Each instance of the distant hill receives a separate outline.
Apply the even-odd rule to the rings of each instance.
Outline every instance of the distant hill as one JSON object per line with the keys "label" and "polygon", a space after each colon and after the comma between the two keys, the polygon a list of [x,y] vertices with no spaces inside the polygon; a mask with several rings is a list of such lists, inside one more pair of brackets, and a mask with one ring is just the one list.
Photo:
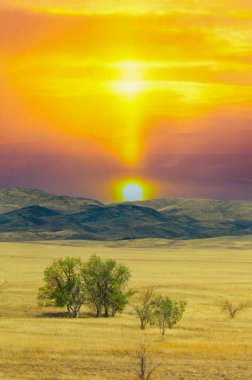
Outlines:
{"label": "distant hill", "polygon": [[35,189],[13,188],[8,189],[0,189],[0,213],[11,211],[28,206],[32,206],[37,205],[48,208],[65,213],[77,212],[81,210],[85,210],[87,206],[94,205],[101,205],[102,203],[96,200],[83,198],[66,196],[60,195],[56,195],[45,192]]}
{"label": "distant hill", "polygon": [[162,199],[150,200],[133,203],[137,205],[152,208],[160,212],[164,215],[171,216],[175,215],[178,216],[188,216],[200,220],[208,221],[212,220],[213,221],[241,219],[243,220],[252,219],[252,201],[225,201],[206,199],[176,199],[171,198],[167,199]]}
{"label": "distant hill", "polygon": [[160,199],[140,202],[124,203],[105,205],[98,201],[89,199],[54,195],[36,190],[16,188],[12,189],[0,189],[0,240],[67,239],[108,240],[142,239],[149,238],[182,239],[204,238],[226,236],[252,235],[252,201],[241,202],[192,199]]}

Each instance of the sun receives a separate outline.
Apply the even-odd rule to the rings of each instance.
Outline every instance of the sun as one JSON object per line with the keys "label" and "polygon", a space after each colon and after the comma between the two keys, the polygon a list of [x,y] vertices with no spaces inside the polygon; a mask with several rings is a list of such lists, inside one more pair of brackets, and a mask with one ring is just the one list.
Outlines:
{"label": "sun", "polygon": [[134,177],[132,178],[120,179],[113,182],[110,188],[111,194],[113,198],[116,202],[120,202],[127,201],[125,202],[142,201],[154,198],[156,193],[156,186],[152,183],[143,179],[134,178]]}
{"label": "sun", "polygon": [[143,200],[143,189],[140,185],[133,183],[131,183],[124,186],[123,191],[123,200],[126,201],[139,201]]}

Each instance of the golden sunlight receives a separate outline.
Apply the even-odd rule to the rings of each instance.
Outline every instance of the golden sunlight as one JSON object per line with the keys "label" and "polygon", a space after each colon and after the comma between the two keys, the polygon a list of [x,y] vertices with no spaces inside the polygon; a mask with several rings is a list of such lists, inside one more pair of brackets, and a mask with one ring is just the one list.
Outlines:
{"label": "golden sunlight", "polygon": [[140,92],[142,88],[142,82],[132,81],[124,81],[120,82],[116,82],[114,88],[117,93],[122,94],[136,94]]}
{"label": "golden sunlight", "polygon": [[130,98],[143,91],[144,87],[143,72],[144,68],[142,67],[141,63],[135,62],[124,62],[120,63],[115,63],[108,66],[112,68],[118,72],[116,80],[109,83],[109,86],[114,93],[125,95]]}
{"label": "golden sunlight", "polygon": [[155,195],[155,190],[152,183],[143,180],[135,178],[127,178],[129,179],[120,180],[113,183],[111,189],[112,196],[115,201],[140,201],[153,198]]}

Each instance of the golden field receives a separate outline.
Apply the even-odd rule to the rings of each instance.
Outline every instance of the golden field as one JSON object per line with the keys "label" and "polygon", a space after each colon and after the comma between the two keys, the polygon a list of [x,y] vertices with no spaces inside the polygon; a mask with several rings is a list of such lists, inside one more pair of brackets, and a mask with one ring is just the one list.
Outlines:
{"label": "golden field", "polygon": [[[148,346],[153,363],[163,363],[151,379],[165,379],[248,380],[252,378],[252,308],[242,312],[233,321],[221,312],[218,305],[221,300],[227,299],[235,302],[241,300],[252,301],[252,238],[223,238],[187,241],[146,240],[123,242],[97,242],[61,241],[18,243],[0,243],[0,379],[89,379],[136,379],[134,371],[137,366],[136,349],[141,342]],[[139,290],[149,286],[154,286],[156,292],[180,299],[185,299],[188,303],[183,319],[173,330],[169,330],[164,340],[156,327],[149,327],[144,331],[140,331],[138,321],[131,313],[131,305],[128,306],[125,313],[115,318],[99,319],[83,314],[79,320],[69,319],[58,313],[65,311],[38,307],[37,302],[37,290],[43,283],[43,269],[56,258],[68,256],[80,257],[84,260],[94,253],[104,258],[112,257],[130,268],[132,276],[129,286]]]}

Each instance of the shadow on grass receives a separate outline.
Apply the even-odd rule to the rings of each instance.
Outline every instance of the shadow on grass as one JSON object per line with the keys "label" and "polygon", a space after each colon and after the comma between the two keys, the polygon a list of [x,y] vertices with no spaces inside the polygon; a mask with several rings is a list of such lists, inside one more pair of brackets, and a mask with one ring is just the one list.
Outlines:
{"label": "shadow on grass", "polygon": [[[59,318],[63,319],[67,318],[68,319],[75,319],[71,317],[70,318],[67,312],[43,312],[41,313],[36,315],[37,318]],[[78,318],[78,319],[95,318],[96,318],[95,314],[90,312],[84,312],[86,313],[81,313]]]}
{"label": "shadow on grass", "polygon": [[67,312],[44,312],[40,314],[35,315],[37,316],[35,317],[42,318],[69,318],[69,317]]}

